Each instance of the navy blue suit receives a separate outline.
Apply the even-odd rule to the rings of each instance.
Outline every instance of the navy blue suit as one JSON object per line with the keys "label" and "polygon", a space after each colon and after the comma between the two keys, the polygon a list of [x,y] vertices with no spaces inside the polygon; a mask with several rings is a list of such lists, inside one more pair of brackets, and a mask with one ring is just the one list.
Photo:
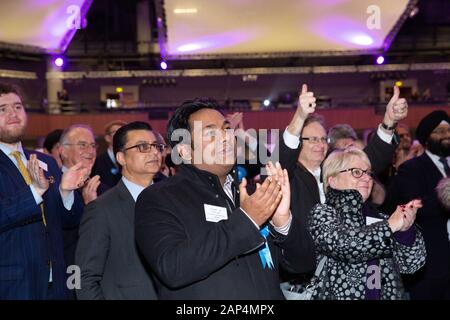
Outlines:
{"label": "navy blue suit", "polygon": [[67,298],[67,292],[61,221],[61,214],[69,214],[63,205],[59,191],[60,173],[55,160],[49,156],[35,151],[23,150],[28,159],[31,152],[35,153],[39,159],[48,165],[48,170],[45,174],[47,178],[53,175],[54,181],[43,196],[44,209],[47,223],[47,228],[43,225],[40,206],[37,205],[29,186],[27,186],[20,172],[7,155],[0,151],[0,300],[9,299],[46,299],[49,295],[49,266],[51,261],[53,282],[51,288],[52,298],[61,299]]}

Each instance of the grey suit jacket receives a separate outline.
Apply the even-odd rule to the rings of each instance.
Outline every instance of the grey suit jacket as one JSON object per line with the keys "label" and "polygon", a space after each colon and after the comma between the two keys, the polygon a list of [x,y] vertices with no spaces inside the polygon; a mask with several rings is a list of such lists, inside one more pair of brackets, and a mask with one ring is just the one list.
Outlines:
{"label": "grey suit jacket", "polygon": [[77,299],[111,299],[115,300],[130,299],[157,299],[150,274],[139,255],[135,242],[134,230],[135,202],[124,183],[120,181],[117,185],[86,206],[80,225],[78,242],[75,259],[76,263],[81,269],[81,289],[77,290]]}

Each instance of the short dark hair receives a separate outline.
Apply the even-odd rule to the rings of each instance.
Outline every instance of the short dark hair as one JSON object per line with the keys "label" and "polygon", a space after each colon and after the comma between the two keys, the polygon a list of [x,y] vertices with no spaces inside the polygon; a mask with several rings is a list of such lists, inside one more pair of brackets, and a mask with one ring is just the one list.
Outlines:
{"label": "short dark hair", "polygon": [[118,153],[116,152],[122,151],[128,141],[127,136],[128,132],[136,130],[145,130],[152,131],[152,129],[151,125],[145,122],[137,121],[135,121],[127,124],[119,128],[114,135],[113,140],[113,148],[114,156]]}
{"label": "short dark hair", "polygon": [[0,82],[0,96],[6,94],[14,93],[15,94],[22,100],[22,94],[20,90],[17,86],[8,83],[2,82]]}
{"label": "short dark hair", "polygon": [[179,143],[181,143],[184,141],[172,141],[171,137],[174,131],[178,129],[187,129],[190,133],[191,129],[189,123],[189,119],[192,114],[200,110],[205,109],[212,109],[221,112],[219,109],[219,105],[217,101],[209,98],[203,99],[195,98],[197,99],[185,101],[175,112],[172,116],[167,125],[167,139],[169,143],[172,148]]}
{"label": "short dark hair", "polygon": [[43,143],[43,147],[50,153],[55,145],[58,143],[59,143],[63,130],[61,129],[56,129],[52,131],[45,137],[45,139]]}

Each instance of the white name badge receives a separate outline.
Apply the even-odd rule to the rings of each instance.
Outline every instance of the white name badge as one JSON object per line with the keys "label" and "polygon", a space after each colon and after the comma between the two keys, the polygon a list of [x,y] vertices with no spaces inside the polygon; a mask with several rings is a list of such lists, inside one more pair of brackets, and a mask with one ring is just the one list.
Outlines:
{"label": "white name badge", "polygon": [[48,171],[48,165],[44,162],[40,160],[38,160],[39,167],[43,169],[44,171]]}
{"label": "white name badge", "polygon": [[372,224],[375,223],[382,221],[384,220],[382,219],[371,217],[366,217],[366,224],[367,226]]}
{"label": "white name badge", "polygon": [[206,221],[213,222],[218,222],[222,220],[227,220],[228,218],[227,209],[224,207],[217,206],[206,204],[204,204],[205,213]]}

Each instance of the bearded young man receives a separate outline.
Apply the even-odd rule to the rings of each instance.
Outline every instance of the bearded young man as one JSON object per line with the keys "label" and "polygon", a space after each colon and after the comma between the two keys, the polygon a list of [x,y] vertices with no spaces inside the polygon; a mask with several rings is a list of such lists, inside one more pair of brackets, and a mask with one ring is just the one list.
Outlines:
{"label": "bearded young man", "polygon": [[75,166],[61,177],[56,161],[50,156],[23,148],[21,141],[26,129],[27,117],[20,93],[16,88],[8,84],[0,83],[0,300],[9,299],[67,299],[66,271],[63,250],[61,215],[70,214],[74,199],[73,190],[87,178],[87,172],[79,165]]}

